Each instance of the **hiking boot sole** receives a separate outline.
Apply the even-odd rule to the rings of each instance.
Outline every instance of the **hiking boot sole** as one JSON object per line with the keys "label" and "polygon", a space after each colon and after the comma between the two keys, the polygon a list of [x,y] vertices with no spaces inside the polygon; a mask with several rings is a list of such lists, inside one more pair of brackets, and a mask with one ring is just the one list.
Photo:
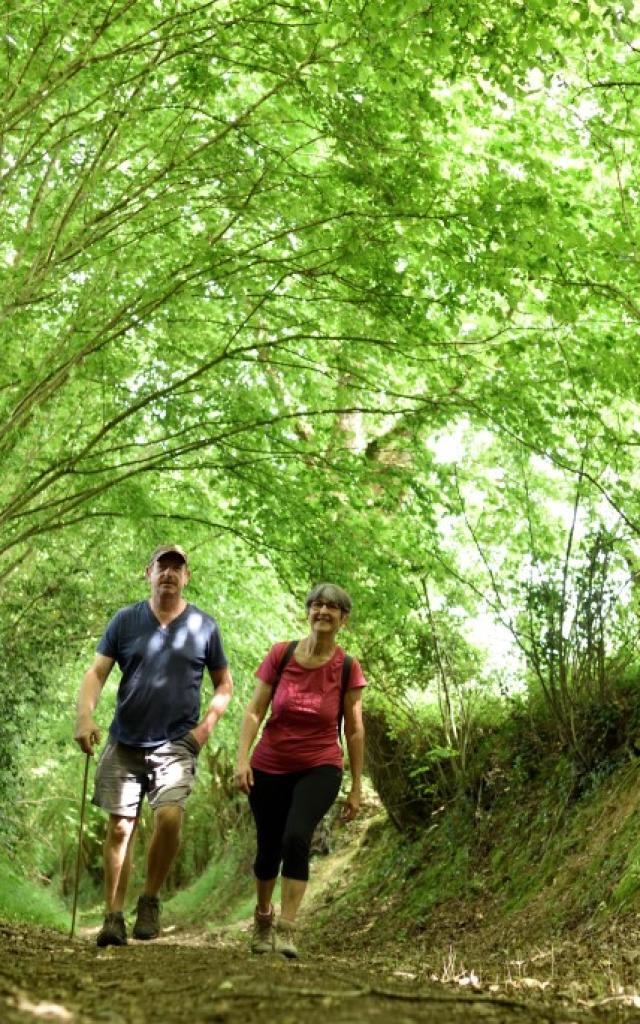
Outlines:
{"label": "hiking boot sole", "polygon": [[111,933],[107,933],[105,934],[99,934],[96,940],[96,945],[100,948],[104,948],[110,946],[127,946],[127,938]]}
{"label": "hiking boot sole", "polygon": [[275,949],[275,952],[282,958],[289,960],[293,960],[300,959],[300,955],[297,951],[287,950],[289,951]]}

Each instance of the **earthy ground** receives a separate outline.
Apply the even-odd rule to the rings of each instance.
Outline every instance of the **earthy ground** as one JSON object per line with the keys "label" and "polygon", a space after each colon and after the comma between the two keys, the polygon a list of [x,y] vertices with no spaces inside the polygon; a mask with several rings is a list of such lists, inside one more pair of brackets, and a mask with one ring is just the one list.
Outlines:
{"label": "earthy ground", "polygon": [[166,927],[157,942],[131,942],[123,949],[95,947],[96,929],[81,928],[74,940],[55,932],[28,926],[0,925],[0,1024],[38,1024],[41,1020],[66,1024],[317,1024],[482,1024],[640,1022],[640,915],[580,923],[560,936],[550,936],[545,905],[507,916],[496,901],[475,899],[456,905],[443,902],[426,925],[409,939],[398,935],[385,906],[372,901],[358,907],[348,926],[341,910],[349,896],[345,886],[367,826],[366,820],[353,824],[328,855],[314,859],[310,889],[303,908],[301,961],[249,955],[250,920],[213,931]]}
{"label": "earthy ground", "polygon": [[126,948],[101,950],[95,947],[90,933],[71,940],[57,933],[26,927],[0,927],[0,1020],[9,1024],[49,1021],[77,1024],[207,1024],[245,1024],[256,1020],[270,1024],[310,1024],[332,1022],[339,1024],[412,1024],[416,1022],[494,1022],[500,1024],[534,1021],[563,1022],[640,1021],[640,1010],[613,1000],[589,1006],[556,990],[540,987],[532,991],[474,991],[474,979],[453,978],[450,984],[426,982],[417,973],[388,963],[386,968],[372,969],[371,958],[339,958],[320,953],[297,962],[248,955],[246,928],[234,928],[217,934],[173,931],[152,943],[131,942]]}

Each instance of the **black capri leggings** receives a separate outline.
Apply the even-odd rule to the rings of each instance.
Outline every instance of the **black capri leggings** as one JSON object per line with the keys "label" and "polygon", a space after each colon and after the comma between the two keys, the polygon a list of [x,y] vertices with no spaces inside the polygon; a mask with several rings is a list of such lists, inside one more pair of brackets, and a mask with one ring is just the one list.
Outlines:
{"label": "black capri leggings", "polygon": [[257,829],[257,853],[254,865],[255,876],[263,882],[277,877],[281,864],[283,877],[304,881],[308,880],[310,846],[315,828],[334,802],[339,792],[342,776],[341,769],[333,765],[321,765],[306,770],[283,774],[273,774],[253,769],[254,783],[250,791],[249,798]]}

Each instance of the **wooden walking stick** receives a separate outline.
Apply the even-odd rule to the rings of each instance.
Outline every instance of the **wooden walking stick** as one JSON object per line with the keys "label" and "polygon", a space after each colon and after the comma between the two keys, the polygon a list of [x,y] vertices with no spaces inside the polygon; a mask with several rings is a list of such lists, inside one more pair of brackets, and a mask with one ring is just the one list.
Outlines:
{"label": "wooden walking stick", "polygon": [[85,759],[84,775],[82,793],[78,841],[73,904],[71,925],[70,932],[70,938],[74,938],[80,871],[84,820],[87,790],[89,765],[91,754],[87,753]]}

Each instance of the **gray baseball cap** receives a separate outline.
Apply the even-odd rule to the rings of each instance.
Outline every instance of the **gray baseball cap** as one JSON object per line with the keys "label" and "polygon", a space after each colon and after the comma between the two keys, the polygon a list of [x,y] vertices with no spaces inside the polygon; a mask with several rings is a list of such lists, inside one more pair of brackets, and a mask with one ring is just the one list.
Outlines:
{"label": "gray baseball cap", "polygon": [[170,553],[174,553],[181,557],[186,565],[188,566],[188,556],[182,547],[178,545],[160,545],[152,553],[147,564],[150,566],[159,558]]}

